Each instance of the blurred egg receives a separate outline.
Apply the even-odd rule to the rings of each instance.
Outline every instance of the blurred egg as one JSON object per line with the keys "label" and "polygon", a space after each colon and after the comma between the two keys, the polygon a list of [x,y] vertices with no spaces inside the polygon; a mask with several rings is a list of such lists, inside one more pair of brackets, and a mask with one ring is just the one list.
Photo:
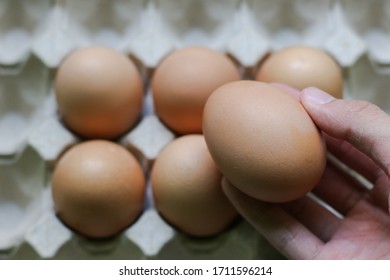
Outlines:
{"label": "blurred egg", "polygon": [[202,133],[202,115],[204,104],[211,93],[218,87],[228,82],[240,79],[240,75],[236,66],[226,55],[217,51],[203,47],[187,47],[174,52],[164,59],[157,68],[152,79],[152,87],[154,104],[156,113],[163,123],[175,132],[181,134]]}
{"label": "blurred egg", "polygon": [[63,61],[58,70],[55,81],[55,89],[58,111],[66,125],[77,134],[85,138],[115,139],[127,131],[137,122],[141,112],[143,100],[143,86],[141,77],[134,63],[126,56],[114,50],[104,47],[94,46],[79,49],[73,52]]}
{"label": "blurred egg", "polygon": [[307,194],[317,183],[323,174],[326,163],[326,149],[321,134],[299,101],[286,92],[268,84],[255,81],[240,81],[227,84],[219,88],[211,95],[206,104],[203,119],[203,126],[204,136],[209,150],[215,162],[225,177],[239,189],[248,195],[264,201],[273,202],[283,202],[293,200]]}
{"label": "blurred egg", "polygon": [[186,135],[176,139],[165,147],[155,161],[151,174],[151,179],[152,191],[155,205],[160,214],[171,224],[181,231],[192,236],[202,237],[215,235],[221,232],[229,226],[237,217],[237,213],[224,194],[221,187],[221,174],[209,154],[203,135]]}
{"label": "blurred egg", "polygon": [[145,176],[139,164],[135,158],[128,150],[117,144],[104,140],[91,140],[76,145],[69,149],[59,160],[53,173],[52,182],[52,192],[56,213],[61,220],[72,229],[83,235],[94,238],[103,238],[115,235],[133,223],[142,212],[145,193]]}
{"label": "blurred egg", "polygon": [[343,79],[341,67],[338,64],[331,56],[321,49],[307,46],[295,46],[283,49],[272,54],[261,64],[256,75],[256,80],[268,83],[275,82],[285,84],[299,90],[309,87],[317,87],[331,94],[337,98],[343,97]]}

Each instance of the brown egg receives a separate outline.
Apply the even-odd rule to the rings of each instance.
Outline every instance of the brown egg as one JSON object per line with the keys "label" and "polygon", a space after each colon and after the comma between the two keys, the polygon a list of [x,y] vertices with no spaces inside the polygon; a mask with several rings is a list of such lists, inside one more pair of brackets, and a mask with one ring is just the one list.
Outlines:
{"label": "brown egg", "polygon": [[143,98],[143,86],[141,77],[134,63],[126,56],[114,50],[108,48],[95,46],[80,49],[73,52],[63,61],[58,70],[55,81],[55,88],[58,110],[65,124],[77,134],[85,138],[115,139],[130,129],[138,119],[142,108]]}
{"label": "brown egg", "polygon": [[295,46],[283,49],[270,55],[260,66],[256,75],[256,80],[269,83],[274,82],[283,83],[299,90],[309,87],[317,87],[331,94],[337,98],[343,97],[343,79],[341,67],[337,63],[331,56],[321,49],[307,46]]}
{"label": "brown egg", "polygon": [[221,174],[209,154],[203,135],[187,135],[178,138],[166,146],[156,160],[152,169],[151,178],[152,189],[155,205],[161,215],[171,224],[181,231],[189,235],[201,237],[216,235],[228,227],[237,217],[237,213],[224,194],[221,188]]}
{"label": "brown egg", "polygon": [[161,120],[176,133],[181,134],[202,133],[202,115],[204,104],[211,93],[218,87],[228,82],[240,79],[240,75],[236,66],[226,55],[217,51],[203,47],[187,47],[174,52],[164,59],[161,64],[157,67],[152,80],[152,87],[154,104],[156,113]]}
{"label": "brown egg", "polygon": [[52,179],[52,193],[56,211],[59,217],[64,223],[77,232],[83,235],[94,238],[103,238],[115,235],[133,223],[142,212],[145,192],[145,179],[142,169],[133,155],[120,145],[104,140],[90,140],[74,146],[61,157],[55,168]]}
{"label": "brown egg", "polygon": [[206,142],[212,157],[224,176],[234,185],[246,194],[261,200],[272,202],[283,202],[293,200],[307,194],[317,183],[323,174],[326,163],[326,152],[325,145],[320,133],[308,114],[297,100],[285,91],[267,84],[255,81],[240,81],[227,84],[219,88],[211,95],[206,104],[204,112],[203,129]]}

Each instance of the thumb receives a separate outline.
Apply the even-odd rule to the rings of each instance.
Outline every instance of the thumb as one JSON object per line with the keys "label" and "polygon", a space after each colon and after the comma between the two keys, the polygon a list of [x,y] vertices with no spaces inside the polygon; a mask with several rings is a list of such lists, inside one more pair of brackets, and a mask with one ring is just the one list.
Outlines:
{"label": "thumb", "polygon": [[373,159],[383,170],[389,177],[390,173],[390,116],[377,106],[368,102],[360,100],[344,100],[336,99],[325,92],[316,88],[308,88],[303,90],[299,99],[313,120],[320,129],[331,136],[348,141],[361,151]]}

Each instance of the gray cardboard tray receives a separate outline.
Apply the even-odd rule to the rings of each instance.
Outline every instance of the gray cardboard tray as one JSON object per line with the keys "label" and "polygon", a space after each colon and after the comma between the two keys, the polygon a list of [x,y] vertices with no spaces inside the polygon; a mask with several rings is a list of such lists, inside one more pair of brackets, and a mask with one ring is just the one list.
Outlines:
{"label": "gray cardboard tray", "polygon": [[237,62],[243,74],[251,78],[266,53],[296,44],[305,44],[319,47],[333,55],[343,68],[345,83],[345,98],[367,99],[390,113],[390,98],[386,95],[390,85],[390,2],[385,0],[296,0],[210,0],[116,0],[112,1],[94,0],[52,0],[22,1],[0,0],[0,258],[7,259],[268,259],[283,258],[242,219],[220,236],[204,239],[195,239],[181,234],[163,220],[154,209],[149,188],[144,211],[138,221],[116,238],[97,242],[80,237],[64,226],[55,216],[50,191],[50,178],[54,162],[63,151],[80,140],[63,126],[57,115],[53,86],[55,71],[62,59],[75,48],[97,44],[111,47],[132,57],[142,73],[146,85],[144,114],[139,124],[119,142],[136,154],[147,173],[161,149],[176,137],[154,115],[149,83],[153,70],[165,55],[178,48],[194,44],[206,46],[226,53]]}

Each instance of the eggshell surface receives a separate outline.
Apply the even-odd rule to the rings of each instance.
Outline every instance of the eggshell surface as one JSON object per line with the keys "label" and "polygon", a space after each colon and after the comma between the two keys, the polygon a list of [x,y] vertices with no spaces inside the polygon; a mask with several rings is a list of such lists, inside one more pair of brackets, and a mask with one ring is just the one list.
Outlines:
{"label": "eggshell surface", "polygon": [[161,215],[172,225],[186,234],[193,236],[202,237],[215,235],[221,232],[229,226],[237,217],[237,213],[224,194],[221,187],[221,174],[209,154],[203,135],[187,135],[178,138],[166,146],[156,160],[152,170],[151,177],[152,191],[155,205]]}
{"label": "eggshell surface", "polygon": [[91,140],[76,145],[67,151],[59,160],[54,170],[52,180],[52,192],[56,213],[61,220],[72,229],[83,235],[94,238],[100,238],[109,237],[116,234],[134,222],[142,212],[145,192],[145,177],[139,164],[129,151],[117,144],[103,140]]}
{"label": "eggshell surface", "polygon": [[255,81],[240,81],[226,84],[215,91],[207,101],[204,112],[203,126],[204,136],[211,155],[224,176],[234,185],[246,194],[263,201],[274,202],[285,202],[301,197],[311,190],[321,178],[326,164],[326,147],[319,131],[299,101],[284,91],[268,84]]}
{"label": "eggshell surface", "polygon": [[152,88],[154,104],[156,113],[163,123],[176,133],[181,134],[202,133],[202,115],[205,102],[211,93],[218,87],[225,83],[240,79],[240,74],[236,66],[227,56],[220,52],[203,47],[187,47],[173,52],[164,59],[157,68],[152,78]]}
{"label": "eggshell surface", "polygon": [[331,56],[321,49],[307,46],[292,46],[273,53],[261,64],[256,75],[256,80],[269,83],[274,82],[282,83],[302,91],[306,87],[317,87],[331,94],[337,98],[342,98],[343,94],[343,77],[341,68]]}
{"label": "eggshell surface", "polygon": [[55,90],[59,114],[68,128],[80,136],[86,138],[114,139],[128,131],[138,120],[143,105],[143,86],[140,74],[134,63],[126,56],[112,49],[95,46],[75,50],[63,61],[58,70],[55,80]]}

